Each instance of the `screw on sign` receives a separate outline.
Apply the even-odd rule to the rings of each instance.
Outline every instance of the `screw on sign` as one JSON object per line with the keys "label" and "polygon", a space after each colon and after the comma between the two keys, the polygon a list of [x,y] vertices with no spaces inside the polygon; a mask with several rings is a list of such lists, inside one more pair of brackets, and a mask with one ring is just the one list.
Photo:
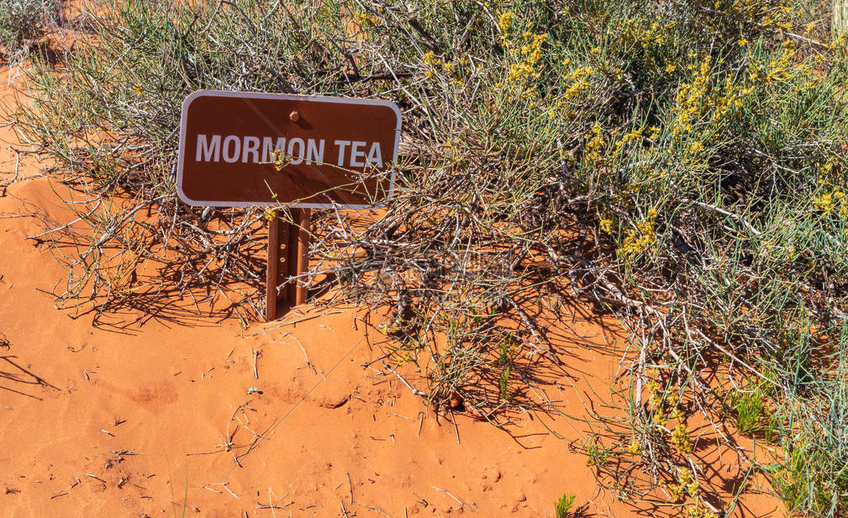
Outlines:
{"label": "screw on sign", "polygon": [[237,92],[200,91],[190,94],[183,104],[178,165],[177,188],[180,198],[189,205],[222,207],[287,206],[294,224],[282,223],[278,217],[270,219],[269,232],[266,320],[276,319],[278,298],[287,299],[292,305],[305,302],[306,288],[294,281],[308,268],[309,223],[312,208],[339,208],[358,209],[376,206],[392,194],[395,180],[394,171],[389,178],[375,173],[386,170],[396,160],[402,118],[397,107],[390,102],[377,100]]}

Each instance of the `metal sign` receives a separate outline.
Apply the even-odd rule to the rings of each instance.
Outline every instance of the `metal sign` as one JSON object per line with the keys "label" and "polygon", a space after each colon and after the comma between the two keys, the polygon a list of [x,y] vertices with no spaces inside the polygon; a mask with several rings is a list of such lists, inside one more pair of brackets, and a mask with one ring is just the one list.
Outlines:
{"label": "metal sign", "polygon": [[286,204],[304,208],[367,208],[391,195],[394,188],[394,172],[387,181],[378,181],[372,173],[386,169],[396,160],[401,126],[401,115],[396,105],[387,101],[309,96],[213,91],[198,91],[191,94],[183,103],[177,179],[178,195],[188,205],[226,207]]}

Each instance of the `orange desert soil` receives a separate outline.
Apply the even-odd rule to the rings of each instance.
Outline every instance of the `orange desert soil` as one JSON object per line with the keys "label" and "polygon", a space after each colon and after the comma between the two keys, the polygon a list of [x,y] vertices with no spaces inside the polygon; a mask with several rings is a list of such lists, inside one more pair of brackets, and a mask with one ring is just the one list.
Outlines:
{"label": "orange desert soil", "polygon": [[[44,231],[34,210],[64,222],[70,218],[36,156],[14,153],[20,148],[11,125],[0,129],[0,186],[11,181],[17,168],[18,180],[0,191],[0,517],[319,516],[375,517],[442,516],[554,516],[554,503],[563,493],[576,494],[575,506],[585,506],[583,516],[645,516],[599,489],[584,457],[569,450],[570,441],[584,438],[585,426],[561,416],[515,412],[504,430],[457,412],[455,428],[451,419],[439,416],[379,363],[363,366],[383,354],[373,341],[381,338],[354,307],[325,311],[301,306],[277,323],[253,323],[245,331],[236,319],[220,322],[199,316],[181,324],[151,321],[122,332],[91,326],[91,316],[74,319],[47,294],[65,275],[46,245],[26,238]],[[545,389],[565,415],[582,416],[586,394],[607,395],[620,358],[604,351],[611,342],[625,340],[614,321],[600,321],[579,304],[563,313],[561,328],[552,330],[566,367],[549,375]],[[778,501],[757,496],[738,516],[781,516]],[[3,67],[0,101],[8,102],[13,94]],[[405,365],[404,375],[424,389],[422,378]],[[316,317],[299,323],[279,326],[306,316]]]}

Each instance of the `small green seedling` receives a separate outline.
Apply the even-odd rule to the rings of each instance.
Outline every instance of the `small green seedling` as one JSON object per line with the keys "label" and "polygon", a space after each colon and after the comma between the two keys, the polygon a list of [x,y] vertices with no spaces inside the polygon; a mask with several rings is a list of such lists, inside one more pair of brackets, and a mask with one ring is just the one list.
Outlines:
{"label": "small green seedling", "polygon": [[564,493],[557,502],[555,507],[556,513],[556,518],[566,518],[569,512],[573,505],[576,495],[572,494],[568,495]]}

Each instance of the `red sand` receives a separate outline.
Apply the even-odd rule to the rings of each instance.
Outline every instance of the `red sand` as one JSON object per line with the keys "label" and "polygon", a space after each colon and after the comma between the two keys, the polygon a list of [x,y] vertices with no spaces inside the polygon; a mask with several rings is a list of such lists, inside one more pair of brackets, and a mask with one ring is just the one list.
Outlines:
{"label": "red sand", "polygon": [[[218,325],[211,319],[195,318],[183,326],[152,321],[123,333],[92,327],[90,315],[74,320],[68,311],[57,310],[49,291],[65,274],[46,246],[25,238],[44,230],[30,212],[34,207],[63,222],[69,215],[46,177],[35,178],[41,164],[31,155],[21,157],[19,181],[0,191],[0,341],[0,400],[0,515],[14,517],[47,516],[193,516],[218,517],[283,516],[442,516],[462,514],[484,516],[554,516],[554,503],[563,493],[576,494],[575,506],[586,506],[584,516],[638,516],[635,510],[599,490],[585,457],[569,451],[569,442],[582,437],[580,424],[560,416],[515,413],[504,431],[465,414],[456,414],[456,424],[437,415],[395,377],[375,365],[361,366],[382,355],[372,341],[381,338],[351,307],[321,315],[315,309],[299,308],[282,321],[318,315],[295,325],[253,324],[246,331],[234,320]],[[612,340],[623,340],[609,321],[602,324],[577,305],[557,332],[566,367],[545,389],[565,415],[586,415],[581,397],[589,388],[604,396],[616,370],[618,358],[597,349]],[[11,180],[17,158],[8,143],[0,144],[0,186]],[[781,515],[778,501],[757,497],[757,508],[768,512],[746,512],[745,516]],[[16,140],[10,126],[0,130],[3,142]],[[424,388],[421,379],[406,366],[403,374]],[[10,89],[4,88],[0,97],[8,101]],[[548,428],[566,437],[558,440]]]}

